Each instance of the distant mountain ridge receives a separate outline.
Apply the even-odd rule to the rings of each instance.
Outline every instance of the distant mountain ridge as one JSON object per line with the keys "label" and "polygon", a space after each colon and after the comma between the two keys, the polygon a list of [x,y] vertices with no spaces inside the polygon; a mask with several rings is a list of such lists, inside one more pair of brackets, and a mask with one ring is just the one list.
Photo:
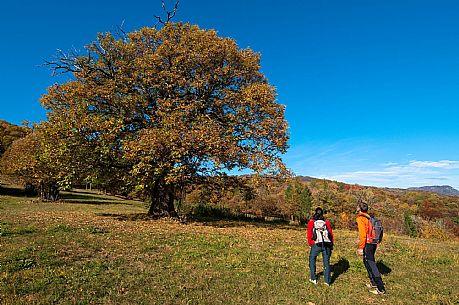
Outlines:
{"label": "distant mountain ridge", "polygon": [[459,191],[448,185],[444,185],[440,186],[431,186],[415,187],[411,187],[406,190],[423,191],[434,192],[443,195],[455,196],[459,196]]}
{"label": "distant mountain ridge", "polygon": [[[448,185],[437,185],[435,186],[410,187],[405,189],[401,188],[383,187],[367,186],[365,187],[369,187],[384,190],[403,192],[408,191],[417,191],[432,192],[436,193],[440,195],[451,196],[459,196],[459,190],[456,189]],[[316,180],[324,180],[324,179],[307,176],[297,176],[298,179],[303,182],[310,182]]]}

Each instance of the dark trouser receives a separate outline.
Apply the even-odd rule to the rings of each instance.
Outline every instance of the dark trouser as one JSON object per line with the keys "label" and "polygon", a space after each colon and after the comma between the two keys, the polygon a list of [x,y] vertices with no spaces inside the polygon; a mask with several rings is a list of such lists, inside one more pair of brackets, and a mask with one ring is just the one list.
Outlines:
{"label": "dark trouser", "polygon": [[330,272],[331,274],[330,265],[330,259],[331,253],[332,251],[330,247],[320,247],[315,244],[313,244],[310,249],[309,260],[310,277],[312,280],[316,280],[316,257],[320,254],[318,253],[322,253],[323,258],[324,274],[324,279],[325,283],[330,284]]}
{"label": "dark trouser", "polygon": [[377,244],[365,244],[363,255],[363,261],[369,276],[372,285],[378,286],[377,287],[379,291],[385,291],[385,289],[384,284],[382,280],[381,275],[377,267],[375,260],[375,253],[377,248]]}

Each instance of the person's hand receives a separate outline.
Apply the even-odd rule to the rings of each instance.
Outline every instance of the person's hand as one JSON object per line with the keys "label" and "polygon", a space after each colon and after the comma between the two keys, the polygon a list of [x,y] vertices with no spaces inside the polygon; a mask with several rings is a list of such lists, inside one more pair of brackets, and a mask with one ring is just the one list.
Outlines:
{"label": "person's hand", "polygon": [[363,256],[363,249],[358,249],[357,252],[359,256]]}

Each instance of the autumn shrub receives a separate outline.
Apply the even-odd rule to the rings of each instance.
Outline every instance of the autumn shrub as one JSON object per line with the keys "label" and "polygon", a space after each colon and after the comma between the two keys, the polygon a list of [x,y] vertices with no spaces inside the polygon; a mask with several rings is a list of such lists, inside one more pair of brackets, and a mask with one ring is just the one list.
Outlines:
{"label": "autumn shrub", "polygon": [[457,238],[459,238],[459,225],[457,222],[459,218],[457,216],[455,220],[455,218],[446,218],[442,219],[445,230],[449,232],[455,236]]}
{"label": "autumn shrub", "polygon": [[436,239],[442,241],[451,240],[451,233],[446,230],[443,220],[429,221],[421,218],[417,218],[417,224],[419,232],[419,237],[431,239]]}

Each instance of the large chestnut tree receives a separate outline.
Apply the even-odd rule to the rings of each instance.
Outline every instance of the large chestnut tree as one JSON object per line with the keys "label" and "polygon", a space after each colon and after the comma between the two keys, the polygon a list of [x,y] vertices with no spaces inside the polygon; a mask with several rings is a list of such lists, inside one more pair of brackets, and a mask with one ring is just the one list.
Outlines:
{"label": "large chestnut tree", "polygon": [[277,102],[275,89],[260,71],[260,55],[249,49],[240,49],[233,39],[219,37],[214,30],[204,30],[194,25],[168,22],[160,29],[146,27],[117,37],[109,33],[99,34],[96,40],[86,46],[86,54],[63,54],[55,61],[49,62],[55,72],[68,72],[74,74],[71,81],[50,87],[40,101],[48,111],[48,120],[40,127],[43,133],[54,136],[50,142],[76,152],[69,162],[77,162],[80,166],[70,166],[75,170],[81,168],[83,174],[105,179],[113,179],[116,185],[143,193],[151,203],[149,215],[175,214],[174,201],[183,187],[201,177],[221,174],[233,169],[250,169],[259,174],[278,174],[286,170],[280,156],[287,150],[287,123],[284,117],[285,107]]}

